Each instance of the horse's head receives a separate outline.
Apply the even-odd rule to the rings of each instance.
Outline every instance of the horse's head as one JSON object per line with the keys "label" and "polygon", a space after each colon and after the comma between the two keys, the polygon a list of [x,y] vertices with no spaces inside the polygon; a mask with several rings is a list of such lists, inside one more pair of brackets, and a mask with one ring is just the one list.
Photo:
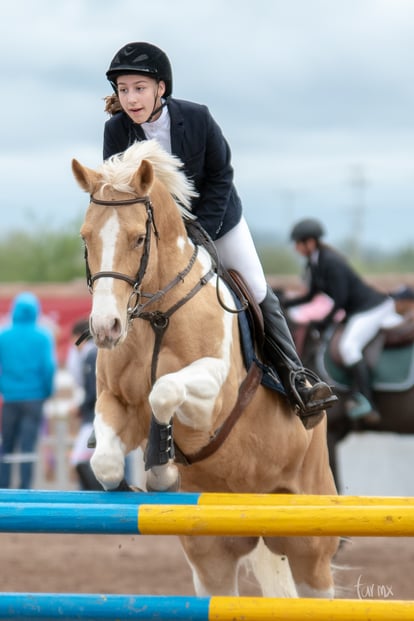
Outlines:
{"label": "horse's head", "polygon": [[72,166],[74,175],[80,186],[90,195],[91,199],[80,233],[84,242],[88,284],[93,296],[90,330],[98,347],[112,348],[125,339],[132,314],[140,300],[142,286],[158,289],[167,269],[160,261],[157,250],[159,237],[166,243],[183,235],[184,228],[180,210],[172,195],[189,208],[191,198],[194,194],[191,185],[180,170],[181,164],[177,159],[163,151],[155,141],[147,141],[136,143],[123,154],[110,158],[97,170],[89,169],[73,159]]}

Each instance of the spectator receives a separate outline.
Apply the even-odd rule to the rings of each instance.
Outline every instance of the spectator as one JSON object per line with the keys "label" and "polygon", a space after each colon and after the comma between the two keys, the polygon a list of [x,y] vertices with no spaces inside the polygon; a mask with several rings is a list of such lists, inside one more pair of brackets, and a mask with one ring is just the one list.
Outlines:
{"label": "spectator", "polygon": [[[38,324],[40,313],[40,303],[37,297],[29,292],[23,292],[16,296],[12,303],[11,314],[11,324],[0,330],[0,390],[3,400],[2,423],[2,454],[10,454],[18,448],[22,453],[31,453],[35,451],[42,423],[44,402],[52,395],[56,365],[55,344],[53,335],[48,329]],[[33,466],[32,462],[20,463],[20,489],[28,489],[32,486]],[[10,486],[11,465],[7,463],[0,463],[0,488],[6,488]]]}
{"label": "spectator", "polygon": [[[84,339],[77,347],[77,352],[70,350],[68,358],[70,369],[76,381],[77,377],[83,392],[83,398],[76,412],[80,419],[80,426],[70,457],[71,464],[76,470],[81,488],[85,490],[99,490],[103,489],[95,477],[90,465],[90,459],[94,450],[88,447],[88,441],[93,431],[93,423],[95,411],[96,395],[96,366],[97,348],[91,339]],[[72,330],[72,335],[75,342],[89,328],[88,319],[82,319],[75,323]]]}

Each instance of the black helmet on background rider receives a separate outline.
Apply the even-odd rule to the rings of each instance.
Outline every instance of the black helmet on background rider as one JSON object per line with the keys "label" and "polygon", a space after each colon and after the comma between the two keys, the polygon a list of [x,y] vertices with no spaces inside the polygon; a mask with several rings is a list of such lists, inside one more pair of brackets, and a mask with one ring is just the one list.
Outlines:
{"label": "black helmet on background rider", "polygon": [[165,85],[165,90],[164,97],[166,98],[170,96],[172,92],[172,70],[170,62],[166,54],[159,48],[149,43],[143,42],[132,42],[122,47],[115,55],[106,74],[107,78],[111,84],[115,92],[117,92],[116,78],[121,75],[134,73],[148,75],[159,81],[164,81]]}
{"label": "black helmet on background rider", "polygon": [[308,219],[304,219],[296,223],[292,229],[290,236],[291,240],[295,242],[300,242],[305,241],[312,238],[318,240],[326,233],[318,220],[309,218]]}

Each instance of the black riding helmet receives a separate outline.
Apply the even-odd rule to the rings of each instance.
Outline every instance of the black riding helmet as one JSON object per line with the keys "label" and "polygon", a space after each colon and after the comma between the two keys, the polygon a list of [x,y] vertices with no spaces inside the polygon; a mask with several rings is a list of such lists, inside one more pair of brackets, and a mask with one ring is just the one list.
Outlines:
{"label": "black riding helmet", "polygon": [[166,98],[170,96],[172,92],[172,71],[170,62],[166,54],[159,48],[149,43],[143,42],[132,42],[122,47],[115,55],[106,74],[107,78],[111,84],[115,92],[117,92],[116,78],[121,75],[132,73],[143,74],[148,75],[154,78],[159,82],[160,80],[164,81],[166,90],[164,96]]}
{"label": "black riding helmet", "polygon": [[318,240],[326,233],[318,220],[309,218],[310,219],[304,219],[296,223],[292,229],[290,236],[291,240],[295,242],[299,242],[304,241],[311,238]]}

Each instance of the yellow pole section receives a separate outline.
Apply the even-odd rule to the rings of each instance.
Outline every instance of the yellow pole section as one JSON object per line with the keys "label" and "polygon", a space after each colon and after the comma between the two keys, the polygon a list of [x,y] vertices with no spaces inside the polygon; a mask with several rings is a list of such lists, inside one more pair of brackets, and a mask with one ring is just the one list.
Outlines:
{"label": "yellow pole section", "polygon": [[288,506],[293,505],[334,506],[361,505],[359,506],[381,505],[392,506],[401,505],[414,505],[414,497],[393,497],[322,495],[288,494],[271,494],[211,493],[201,493],[197,505],[266,505],[275,506],[284,505]]}
{"label": "yellow pole section", "polygon": [[366,621],[414,621],[414,602],[397,600],[348,600],[288,599],[234,597],[212,597],[209,610],[209,621]]}
{"label": "yellow pole section", "polygon": [[138,531],[142,534],[198,535],[273,536],[288,536],[307,535],[311,536],[330,535],[365,536],[414,536],[414,506],[369,506],[365,507],[351,506],[280,506],[276,507],[266,506],[254,506],[142,505],[137,509],[138,517]]}

